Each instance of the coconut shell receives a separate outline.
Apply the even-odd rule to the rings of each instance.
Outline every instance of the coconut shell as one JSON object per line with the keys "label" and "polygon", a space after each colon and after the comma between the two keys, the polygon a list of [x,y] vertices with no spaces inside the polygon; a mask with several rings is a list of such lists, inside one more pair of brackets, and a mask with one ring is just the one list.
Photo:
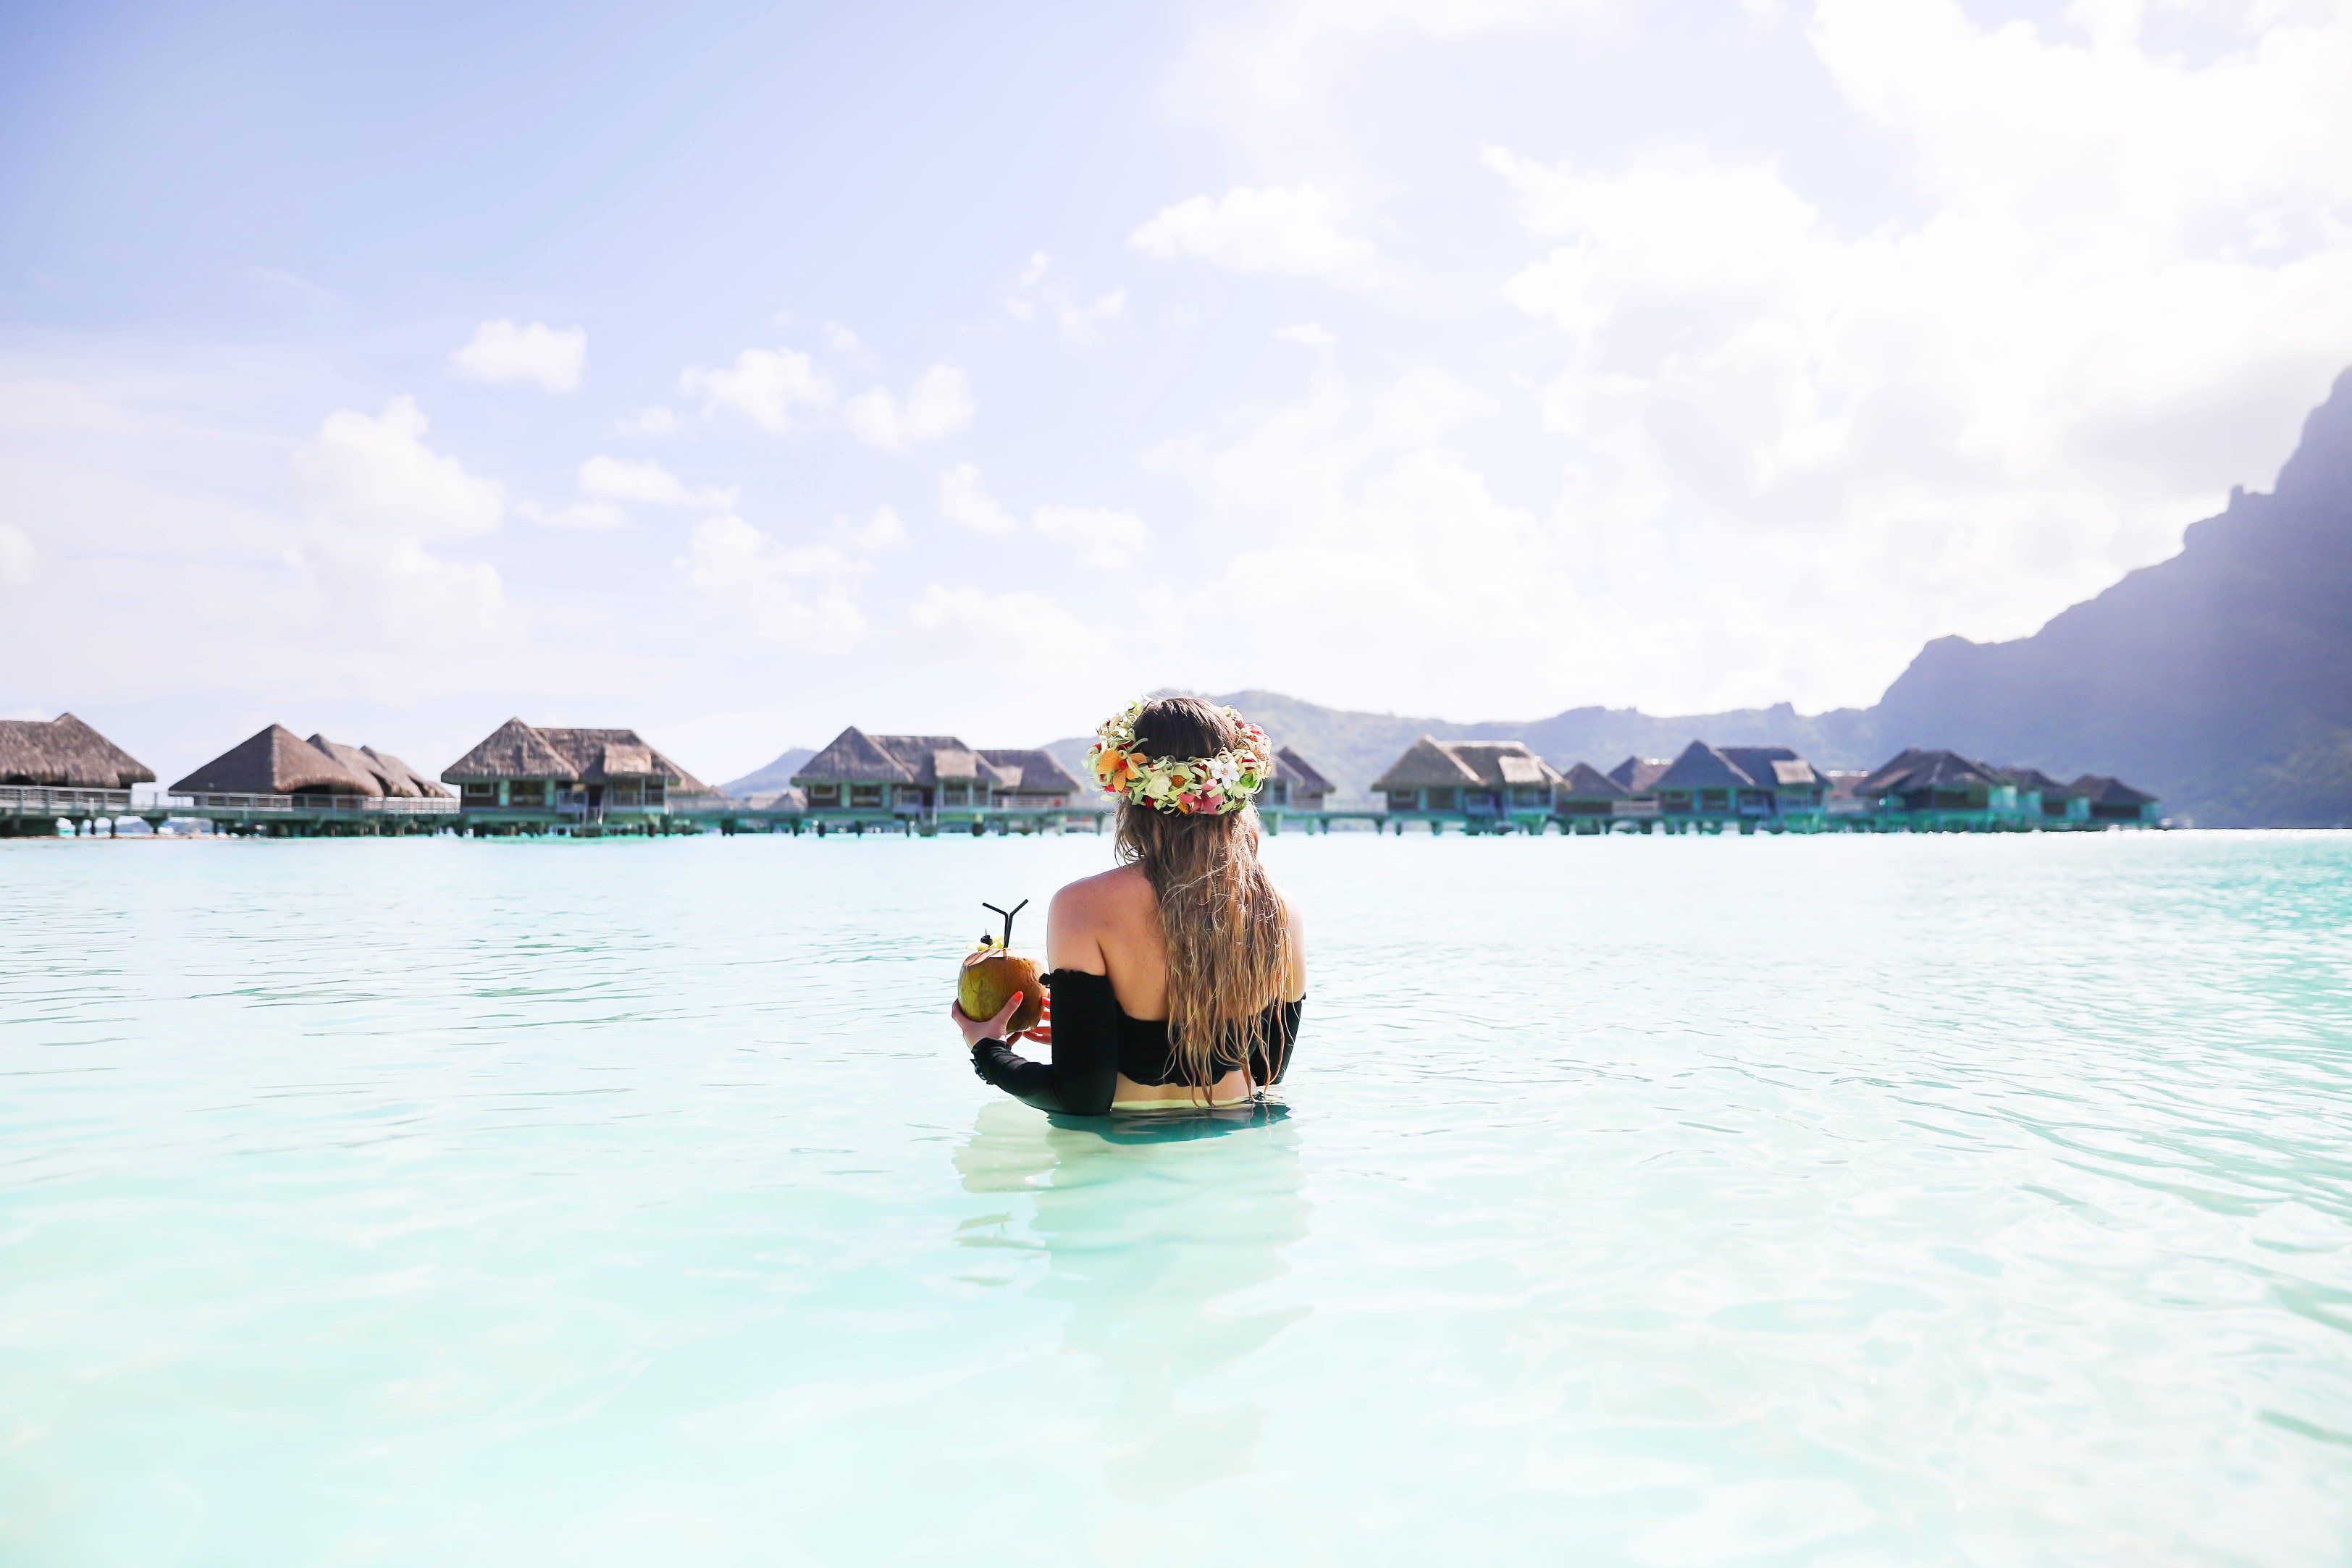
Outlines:
{"label": "coconut shell", "polygon": [[1043,1017],[1045,998],[1036,961],[997,947],[974,953],[964,960],[959,977],[958,1003],[966,1017],[979,1022],[993,1019],[1016,991],[1023,993],[1024,1000],[1006,1028],[1011,1034],[1034,1028]]}

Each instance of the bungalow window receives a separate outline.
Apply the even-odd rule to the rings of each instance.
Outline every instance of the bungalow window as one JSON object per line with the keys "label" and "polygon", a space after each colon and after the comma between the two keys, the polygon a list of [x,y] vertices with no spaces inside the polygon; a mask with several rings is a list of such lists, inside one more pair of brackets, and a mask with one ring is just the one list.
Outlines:
{"label": "bungalow window", "polygon": [[1264,794],[1267,804],[1285,805],[1288,803],[1288,784],[1284,781],[1275,781],[1265,786]]}
{"label": "bungalow window", "polygon": [[488,807],[494,805],[496,798],[496,787],[493,781],[468,781],[462,785],[462,804],[468,807]]}
{"label": "bungalow window", "polygon": [[537,808],[545,805],[545,782],[541,780],[519,780],[510,782],[509,789],[509,805],[520,808]]}
{"label": "bungalow window", "polygon": [[635,808],[640,802],[640,790],[638,786],[633,784],[614,786],[607,789],[605,804],[610,808]]}
{"label": "bungalow window", "polygon": [[1933,808],[1942,810],[1964,810],[1969,808],[1970,803],[1968,789],[1954,790],[1937,790],[1933,792]]}
{"label": "bungalow window", "polygon": [[969,800],[969,786],[961,783],[941,784],[940,799],[942,807],[958,808],[967,806]]}
{"label": "bungalow window", "polygon": [[1418,809],[1418,796],[1416,791],[1405,790],[1389,791],[1388,798],[1390,809],[1396,811],[1411,811]]}
{"label": "bungalow window", "polygon": [[878,784],[851,784],[849,802],[852,809],[880,809],[884,804],[883,786]]}
{"label": "bungalow window", "polygon": [[1539,807],[1549,803],[1549,790],[1537,787],[1519,787],[1513,791],[1514,804],[1523,807]]}
{"label": "bungalow window", "polygon": [[896,802],[899,807],[919,807],[922,804],[920,789],[913,787],[898,787],[896,792]]}
{"label": "bungalow window", "polygon": [[811,809],[837,809],[841,802],[841,790],[839,783],[813,783],[808,788],[808,799]]}
{"label": "bungalow window", "polygon": [[1701,810],[1725,810],[1728,809],[1729,792],[1724,789],[1702,789],[1697,792],[1697,809]]}
{"label": "bungalow window", "polygon": [[667,779],[657,778],[646,780],[643,788],[643,800],[646,806],[657,806],[665,803]]}
{"label": "bungalow window", "polygon": [[1427,792],[1428,809],[1434,810],[1454,810],[1457,792],[1454,787],[1430,789]]}

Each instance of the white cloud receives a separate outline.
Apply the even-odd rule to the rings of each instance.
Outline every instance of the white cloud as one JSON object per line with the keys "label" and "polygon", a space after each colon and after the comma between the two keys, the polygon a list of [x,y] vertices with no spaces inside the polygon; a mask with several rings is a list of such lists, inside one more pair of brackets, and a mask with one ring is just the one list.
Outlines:
{"label": "white cloud", "polygon": [[680,373],[680,389],[688,394],[701,397],[706,419],[724,409],[738,413],[761,428],[780,434],[792,430],[803,414],[830,408],[836,397],[832,383],[807,355],[788,349],[744,350],[730,367],[720,369],[691,367]]}
{"label": "white cloud", "polygon": [[654,459],[630,460],[598,455],[584,461],[579,468],[578,484],[583,495],[616,501],[629,501],[662,507],[731,509],[737,494],[733,489],[691,487]]}
{"label": "white cloud", "polygon": [[612,429],[614,434],[624,436],[661,437],[674,434],[679,426],[675,413],[667,406],[654,405],[636,411],[615,421]]}
{"label": "white cloud", "polygon": [[905,524],[895,509],[887,505],[879,506],[866,524],[846,529],[847,541],[853,549],[868,554],[904,550],[910,541]]}
{"label": "white cloud", "polygon": [[1502,710],[1538,712],[1573,680],[1628,679],[1660,662],[1680,664],[1682,622],[1643,623],[1585,593],[1574,569],[1578,545],[1533,509],[1498,496],[1483,473],[1444,439],[1495,409],[1496,400],[1433,366],[1413,367],[1368,396],[1328,362],[1320,362],[1305,394],[1224,433],[1169,443],[1147,461],[1195,488],[1202,512],[1187,531],[1205,549],[1226,549],[1223,571],[1182,589],[1179,612],[1202,661],[1190,678],[1217,686],[1249,684],[1261,666],[1312,671],[1325,698],[1403,712],[1459,708],[1465,670]]}
{"label": "white cloud", "polygon": [[1040,535],[1072,547],[1080,563],[1097,570],[1117,570],[1127,569],[1148,540],[1148,530],[1140,517],[1131,511],[1048,505],[1039,507],[1034,515],[1034,526]]}
{"label": "white cloud", "polygon": [[518,327],[512,320],[503,319],[481,322],[471,339],[451,355],[450,371],[464,379],[492,383],[532,382],[550,392],[569,392],[579,387],[584,368],[586,342],[584,329],[577,326],[559,330],[538,322]]}
{"label": "white cloud", "polygon": [[896,451],[960,432],[970,425],[977,411],[968,379],[961,368],[937,364],[920,373],[903,403],[887,388],[876,387],[851,399],[844,411],[851,431],[862,441],[879,449]]}
{"label": "white cloud", "polygon": [[961,463],[945,471],[941,476],[940,504],[942,516],[952,524],[987,536],[1003,536],[1013,532],[1019,522],[986,493],[979,468],[971,463]]}
{"label": "white cloud", "polygon": [[985,653],[992,668],[1006,669],[1068,657],[1081,649],[1099,646],[1103,640],[1055,599],[1027,590],[992,592],[975,587],[932,584],[926,587],[908,612],[912,625],[961,650]]}
{"label": "white cloud", "polygon": [[866,621],[854,600],[853,588],[863,566],[852,554],[831,543],[789,549],[730,512],[698,523],[690,536],[688,557],[678,563],[689,585],[715,603],[732,609],[748,621],[755,635],[766,641],[792,643],[851,642],[862,635]]}
{"label": "white cloud", "polygon": [[[1067,546],[1079,563],[1099,570],[1125,570],[1148,541],[1149,530],[1136,513],[1118,509],[1048,505],[1040,507],[1032,514],[1031,528],[1040,536]],[[952,524],[990,537],[1004,537],[1020,529],[1020,520],[988,494],[978,466],[965,462],[943,472],[940,483],[940,513]]]}
{"label": "white cloud", "polygon": [[1232,271],[1332,279],[1361,273],[1373,258],[1371,244],[1344,228],[1345,208],[1338,197],[1310,183],[1290,187],[1234,187],[1221,197],[1195,196],[1165,208],[1132,233],[1130,245],[1164,259],[1190,256]]}
{"label": "white cloud", "polygon": [[836,355],[847,358],[861,359],[866,355],[866,347],[856,333],[846,326],[836,321],[827,321],[822,329],[828,349]]}
{"label": "white cloud", "polygon": [[515,509],[524,517],[541,526],[562,529],[588,532],[610,531],[625,526],[629,522],[628,515],[620,507],[608,501],[584,501],[551,509],[531,499],[519,500]]}
{"label": "white cloud", "polygon": [[33,540],[24,529],[10,524],[0,523],[0,587],[22,586],[32,581],[37,556]]}
{"label": "white cloud", "polygon": [[430,423],[411,397],[394,397],[377,417],[345,409],[328,415],[314,441],[295,454],[293,465],[297,485],[313,517],[357,532],[448,540],[492,531],[499,526],[504,506],[503,486],[497,481],[469,474],[457,458],[431,451],[422,440]]}
{"label": "white cloud", "polygon": [[1065,340],[1083,344],[1096,341],[1106,326],[1124,314],[1128,296],[1124,287],[1114,287],[1087,303],[1070,298],[1056,305],[1056,318]]}
{"label": "white cloud", "polygon": [[294,484],[312,523],[293,559],[313,586],[321,610],[368,622],[381,634],[448,647],[480,641],[509,630],[502,585],[494,566],[441,559],[427,549],[427,542],[465,538],[495,530],[506,507],[500,483],[468,473],[457,459],[431,450],[422,440],[430,423],[411,398],[398,395],[375,417],[343,409],[328,415],[315,439],[292,455]]}
{"label": "white cloud", "polygon": [[448,561],[434,555],[415,538],[374,538],[331,533],[319,536],[298,559],[323,592],[328,608],[339,617],[356,615],[373,622],[376,632],[401,642],[450,649],[499,640],[513,633],[500,574],[488,563]]}
{"label": "white cloud", "polygon": [[1544,419],[1573,456],[1561,511],[1592,543],[1583,558],[1601,580],[1633,580],[1632,540],[1676,551],[1689,591],[1717,601],[1724,632],[1747,642],[1711,683],[1695,669],[1666,701],[1868,701],[1929,633],[2011,637],[2176,547],[2181,525],[2214,507],[2237,465],[2245,410],[2308,396],[2352,350],[2352,10],[2192,64],[2138,42],[2139,8],[2075,12],[2091,41],[2065,42],[2022,25],[1982,29],[1946,0],[1822,0],[1808,35],[1847,102],[1883,131],[1915,204],[1906,215],[1850,231],[1833,221],[1772,162],[1685,146],[1656,149],[1604,168],[1486,153],[1547,250],[1509,280],[1509,301],[1559,329],[1566,359],[1539,397]]}
{"label": "white cloud", "polygon": [[1048,279],[1052,258],[1044,251],[1034,253],[1003,305],[1008,314],[1025,326],[1035,323],[1042,310],[1049,313],[1066,342],[1082,345],[1098,341],[1106,326],[1123,316],[1129,298],[1124,287],[1112,287],[1088,301],[1055,279]]}

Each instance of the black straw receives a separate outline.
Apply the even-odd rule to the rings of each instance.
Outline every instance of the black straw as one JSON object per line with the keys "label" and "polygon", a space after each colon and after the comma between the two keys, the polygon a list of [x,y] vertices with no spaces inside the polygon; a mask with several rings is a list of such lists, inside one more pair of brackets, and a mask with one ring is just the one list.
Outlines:
{"label": "black straw", "polygon": [[1007,911],[998,906],[983,902],[982,907],[1004,916],[1004,928],[1002,946],[1009,949],[1013,919],[1026,905],[1029,901],[1024,899],[1011,911]]}

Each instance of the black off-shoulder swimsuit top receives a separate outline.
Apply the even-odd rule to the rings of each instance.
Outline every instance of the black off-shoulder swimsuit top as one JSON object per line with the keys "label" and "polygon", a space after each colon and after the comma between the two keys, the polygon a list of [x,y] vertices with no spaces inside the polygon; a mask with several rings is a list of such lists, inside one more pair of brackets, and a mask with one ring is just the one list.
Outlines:
{"label": "black off-shoulder swimsuit top", "polygon": [[[1181,1081],[1171,1050],[1166,1021],[1132,1019],[1120,1009],[1108,977],[1062,968],[1044,977],[1053,998],[1052,1059],[1048,1063],[1024,1059],[1003,1040],[984,1039],[972,1047],[973,1070],[981,1078],[1039,1109],[1084,1115],[1102,1115],[1110,1110],[1120,1074],[1140,1084],[1162,1085]],[[1301,1017],[1300,1002],[1276,1002],[1261,1013],[1253,1031],[1247,1068],[1255,1088],[1278,1084],[1286,1070]]]}

